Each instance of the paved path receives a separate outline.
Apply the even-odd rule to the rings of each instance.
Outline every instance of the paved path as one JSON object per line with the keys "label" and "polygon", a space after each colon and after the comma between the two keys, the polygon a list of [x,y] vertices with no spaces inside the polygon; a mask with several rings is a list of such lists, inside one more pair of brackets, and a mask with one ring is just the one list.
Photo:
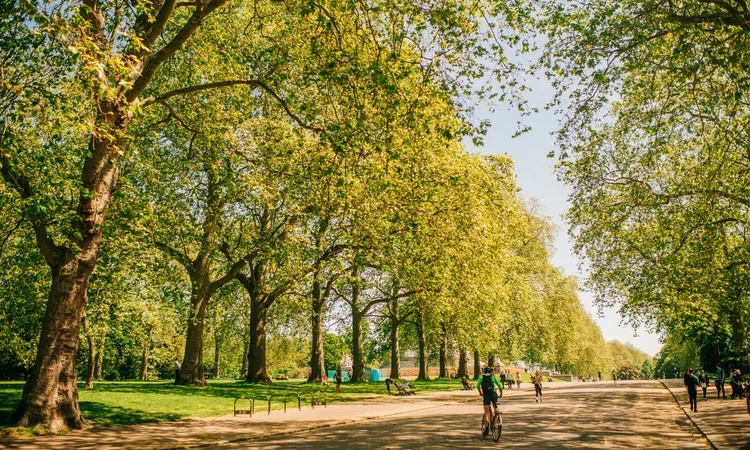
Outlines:
{"label": "paved path", "polygon": [[727,399],[718,399],[713,384],[708,388],[706,400],[702,400],[702,392],[699,393],[698,412],[691,412],[689,408],[688,396],[682,380],[665,380],[665,384],[678,400],[684,411],[708,438],[717,449],[737,449],[750,450],[750,416],[747,412],[747,407],[744,399],[730,400],[731,388],[726,384]]}
{"label": "paved path", "polygon": [[547,384],[544,403],[536,404],[532,392],[510,395],[503,399],[501,408],[504,412],[504,429],[500,444],[480,437],[478,396],[470,403],[445,405],[392,417],[247,442],[210,447],[217,450],[248,447],[272,450],[291,449],[303,450],[348,448],[356,442],[358,449],[401,449],[424,448],[438,449],[475,448],[494,448],[498,445],[508,448],[686,448],[706,449],[710,447],[707,441],[685,416],[668,391],[658,382],[622,382],[615,386],[611,383],[599,383]]}
{"label": "paved path", "polygon": [[[225,417],[96,429],[29,440],[0,441],[0,448],[39,449],[183,448],[200,446],[217,449],[248,448],[279,449],[331,449],[348,448],[355,444],[361,449],[454,448],[468,447],[494,448],[495,442],[481,439],[479,427],[481,405],[475,391],[456,391],[447,393],[433,393],[410,397],[396,397],[353,404],[333,405],[323,409],[297,411],[250,417]],[[531,389],[509,392],[502,401],[505,423],[501,446],[519,448],[710,448],[707,441],[685,415],[668,390],[658,382],[623,382],[615,386],[611,383],[550,383],[545,386],[545,402],[536,404]]]}

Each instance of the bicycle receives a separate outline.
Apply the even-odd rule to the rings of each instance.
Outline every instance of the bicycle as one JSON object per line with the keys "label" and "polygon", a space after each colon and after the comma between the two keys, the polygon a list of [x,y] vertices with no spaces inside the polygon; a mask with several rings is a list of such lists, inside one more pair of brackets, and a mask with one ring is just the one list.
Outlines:
{"label": "bicycle", "polygon": [[[500,439],[502,431],[502,413],[498,409],[491,404],[490,407],[490,414],[492,417],[489,428],[493,439],[496,443]],[[486,426],[484,417],[484,413],[482,416],[482,432],[483,434]]]}

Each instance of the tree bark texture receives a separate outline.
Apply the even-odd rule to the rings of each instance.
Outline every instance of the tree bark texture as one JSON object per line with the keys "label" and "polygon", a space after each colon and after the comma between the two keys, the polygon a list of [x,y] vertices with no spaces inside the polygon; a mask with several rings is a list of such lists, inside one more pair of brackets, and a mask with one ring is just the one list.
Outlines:
{"label": "tree bark texture", "polygon": [[318,382],[326,384],[328,383],[327,373],[325,367],[325,359],[323,343],[324,335],[324,328],[327,300],[329,296],[333,281],[329,280],[324,288],[322,277],[318,266],[313,272],[312,298],[311,332],[312,332],[310,373],[307,382]]}
{"label": "tree bark texture", "polygon": [[390,377],[393,379],[398,379],[400,372],[400,349],[399,332],[400,326],[399,307],[399,303],[398,299],[391,299],[389,307],[389,314],[391,322],[390,338],[391,342],[391,368]]}
{"label": "tree bark texture", "polygon": [[247,356],[248,360],[248,373],[245,381],[265,384],[272,384],[271,379],[267,372],[267,341],[266,324],[268,308],[253,303],[251,310],[250,344]]}
{"label": "tree bark texture", "polygon": [[361,288],[359,284],[358,272],[355,269],[353,274],[356,278],[357,282],[354,283],[352,287],[351,309],[352,319],[352,372],[352,381],[361,382],[366,382],[364,370],[363,353],[364,354],[362,332],[362,309],[360,303]]}
{"label": "tree bark texture", "polygon": [[448,339],[446,325],[443,323],[441,326],[441,337],[439,353],[439,378],[448,378],[447,367],[447,341]]}
{"label": "tree bark texture", "polygon": [[428,371],[428,361],[426,337],[425,320],[423,311],[419,311],[417,319],[416,326],[418,337],[418,347],[419,369],[418,380],[429,380]]}
{"label": "tree bark texture", "polygon": [[249,351],[249,336],[245,341],[243,346],[242,365],[241,374],[241,378],[246,379],[247,377],[249,365],[248,353]]}
{"label": "tree bark texture", "polygon": [[494,369],[495,365],[495,356],[493,353],[489,353],[488,358],[487,367]]}
{"label": "tree bark texture", "polygon": [[214,370],[213,375],[215,379],[220,379],[221,369],[220,365],[221,359],[221,344],[222,342],[221,337],[221,333],[217,330],[214,336],[215,346],[214,351],[215,349],[214,356]]}
{"label": "tree bark texture", "polygon": [[463,377],[468,375],[467,370],[467,350],[464,348],[459,348],[459,352],[458,377]]}
{"label": "tree bark texture", "polygon": [[478,379],[481,370],[480,361],[480,355],[478,350],[474,350],[473,373],[473,379]]}
{"label": "tree bark texture", "polygon": [[188,322],[185,349],[182,366],[180,373],[179,384],[184,385],[206,386],[203,358],[203,337],[205,318],[208,302],[207,296],[205,295],[194,295],[191,304],[191,313]]}
{"label": "tree bark texture", "polygon": [[95,368],[95,380],[99,381],[103,380],[103,357],[104,353],[107,334],[105,330],[102,335],[100,341],[99,347],[97,351],[96,361]]}
{"label": "tree bark texture", "polygon": [[325,383],[328,381],[325,366],[323,341],[324,335],[325,305],[323,301],[314,301],[312,307],[311,327],[312,332],[311,355],[311,371],[307,381],[310,382],[318,382]]}

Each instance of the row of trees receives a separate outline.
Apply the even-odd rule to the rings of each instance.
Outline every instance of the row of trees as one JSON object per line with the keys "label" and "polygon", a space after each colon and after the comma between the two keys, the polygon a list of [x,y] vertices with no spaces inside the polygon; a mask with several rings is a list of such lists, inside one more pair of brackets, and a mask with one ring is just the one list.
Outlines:
{"label": "row of trees", "polygon": [[204,385],[207,364],[219,375],[223,364],[236,365],[247,382],[270,383],[269,366],[309,366],[308,382],[321,382],[346,345],[352,354],[355,381],[364,379],[364,366],[389,352],[393,377],[405,347],[418,351],[421,378],[426,378],[429,352],[437,348],[441,377],[446,375],[451,355],[497,358],[528,361],[580,374],[592,373],[614,362],[599,330],[578,300],[576,283],[548,263],[553,229],[532,203],[520,198],[510,158],[469,155],[461,147],[464,138],[480,140],[487,124],[474,121],[471,108],[480,100],[510,101],[524,110],[522,72],[505,54],[530,49],[524,28],[534,9],[524,2],[360,1],[260,0],[46,1],[4,0],[0,26],[2,81],[0,85],[0,299],[2,366],[9,374],[29,377],[13,419],[21,426],[43,425],[53,431],[85,426],[78,404],[78,367],[86,372],[86,386],[105,376],[149,378],[155,372],[168,373],[174,356],[182,356],[181,384]]}
{"label": "row of trees", "polygon": [[594,0],[578,3],[547,5],[546,11],[552,33],[545,60],[560,89],[558,100],[571,106],[558,136],[561,150],[560,176],[572,187],[572,207],[569,216],[578,252],[589,260],[590,285],[604,306],[619,306],[620,312],[636,325],[642,324],[667,336],[667,341],[693,349],[705,368],[720,362],[750,370],[750,242],[747,234],[749,195],[748,188],[749,141],[748,134],[750,79],[747,56],[750,15],[745,0],[664,2],[656,0],[612,2]]}

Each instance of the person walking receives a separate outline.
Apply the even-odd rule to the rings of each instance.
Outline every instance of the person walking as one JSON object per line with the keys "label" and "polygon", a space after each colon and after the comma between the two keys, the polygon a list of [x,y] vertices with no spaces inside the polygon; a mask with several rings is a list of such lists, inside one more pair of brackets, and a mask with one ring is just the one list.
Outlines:
{"label": "person walking", "polygon": [[707,402],[707,396],[706,396],[708,384],[708,377],[704,370],[702,370],[701,369],[699,377],[698,375],[699,385],[703,392],[703,400]]}
{"label": "person walking", "polygon": [[616,372],[617,371],[613,369],[611,373],[614,385],[615,384],[616,384],[617,377]]}
{"label": "person walking", "polygon": [[179,384],[181,369],[181,364],[179,358],[176,358],[174,363],[175,371],[175,380],[174,384],[177,385]]}
{"label": "person walking", "polygon": [[736,399],[734,398],[741,399],[742,397],[742,388],[740,384],[740,378],[741,372],[738,368],[730,375],[730,383],[732,390],[731,399]]}
{"label": "person walking", "polygon": [[695,376],[692,368],[689,368],[685,373],[683,379],[688,392],[689,397],[690,409],[692,411],[697,412],[697,386],[699,383],[698,377]]}
{"label": "person walking", "polygon": [[334,377],[336,385],[336,390],[334,391],[338,393],[342,392],[341,389],[342,375],[341,366],[339,365],[336,370],[335,373]]}
{"label": "person walking", "polygon": [[535,389],[536,397],[536,402],[542,402],[542,376],[540,372],[541,371],[537,369],[534,374],[533,381]]}
{"label": "person walking", "polygon": [[516,379],[517,391],[520,391],[521,381],[521,379],[520,372],[516,372]]}
{"label": "person walking", "polygon": [[602,380],[602,376],[601,371],[598,371],[597,376],[597,382],[603,381]]}
{"label": "person walking", "polygon": [[717,389],[717,398],[726,398],[724,387],[725,377],[726,379],[726,374],[722,367],[720,363],[716,363],[716,372],[715,385]]}

